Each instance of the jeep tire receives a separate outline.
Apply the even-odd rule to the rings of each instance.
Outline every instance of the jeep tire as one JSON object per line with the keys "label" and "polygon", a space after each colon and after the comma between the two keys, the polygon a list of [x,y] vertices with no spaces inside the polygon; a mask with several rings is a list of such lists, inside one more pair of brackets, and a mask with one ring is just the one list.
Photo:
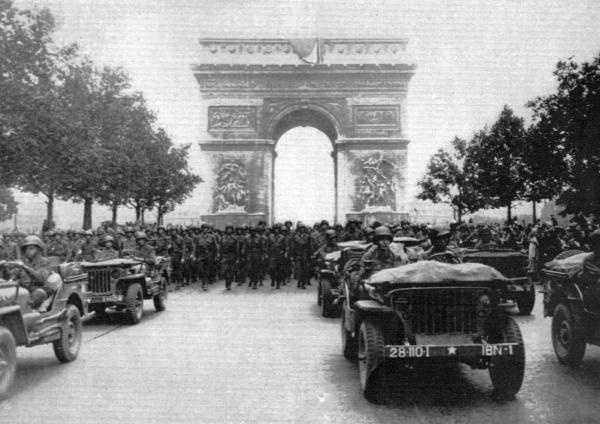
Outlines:
{"label": "jeep tire", "polygon": [[125,311],[126,317],[130,324],[137,324],[141,319],[143,315],[143,293],[141,285],[138,283],[132,283],[127,289],[125,300]]}
{"label": "jeep tire", "polygon": [[351,331],[348,331],[345,326],[346,320],[346,313],[342,305],[341,333],[343,354],[345,358],[351,361],[357,360],[358,356],[358,342],[356,336],[353,336]]}
{"label": "jeep tire", "polygon": [[63,363],[71,362],[77,358],[82,342],[82,323],[80,313],[76,306],[72,305],[67,305],[66,316],[65,321],[61,330],[60,338],[53,342],[53,349],[58,360]]}
{"label": "jeep tire", "polygon": [[359,332],[358,349],[359,372],[361,388],[366,399],[374,403],[380,403],[384,382],[382,365],[385,359],[384,340],[382,328],[377,322],[367,319],[362,322]]}
{"label": "jeep tire", "polygon": [[552,342],[555,353],[560,363],[573,367],[579,366],[584,356],[586,348],[586,343],[584,333],[584,326],[582,313],[574,312],[565,303],[559,303],[554,310],[551,328]]}
{"label": "jeep tire", "polygon": [[317,287],[317,305],[320,306],[321,306],[322,302],[322,286],[321,288],[322,281],[320,278]]}
{"label": "jeep tire", "polygon": [[487,340],[490,343],[517,343],[512,356],[492,356],[489,365],[489,372],[495,394],[500,398],[511,399],[520,390],[524,378],[525,362],[525,351],[521,333],[518,325],[512,317],[508,316],[500,316],[493,328],[490,329],[490,334]]}
{"label": "jeep tire", "polygon": [[16,349],[15,341],[10,331],[4,327],[0,327],[0,400],[4,399],[8,394],[8,392],[13,383],[15,377],[17,364]]}
{"label": "jeep tire", "polygon": [[153,301],[155,309],[158,312],[164,311],[166,309],[166,305],[168,296],[167,282],[165,278],[163,277],[160,282],[158,288],[160,292],[153,297]]}
{"label": "jeep tire", "polygon": [[321,281],[321,308],[323,317],[330,318],[339,316],[339,305],[334,304],[335,299],[331,291],[332,289],[331,282],[326,278]]}
{"label": "jeep tire", "polygon": [[527,315],[531,314],[535,304],[536,294],[535,286],[533,282],[529,279],[526,289],[526,291],[522,292],[516,301],[519,311],[519,315]]}

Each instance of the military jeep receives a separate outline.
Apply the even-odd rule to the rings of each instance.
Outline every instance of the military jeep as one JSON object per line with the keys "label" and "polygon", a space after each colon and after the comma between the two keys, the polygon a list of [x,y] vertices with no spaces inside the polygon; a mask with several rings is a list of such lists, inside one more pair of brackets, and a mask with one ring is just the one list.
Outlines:
{"label": "military jeep", "polygon": [[54,293],[45,301],[39,309],[32,309],[29,303],[30,293],[11,278],[9,269],[20,266],[17,262],[0,262],[0,399],[6,397],[14,380],[17,365],[16,346],[24,346],[29,347],[52,343],[54,352],[58,360],[64,363],[77,359],[82,340],[82,325],[81,318],[85,313],[85,305],[83,299],[83,290],[87,278],[78,264],[64,264],[54,267],[57,272],[51,275],[56,286]]}
{"label": "military jeep", "polygon": [[551,332],[551,338],[556,357],[561,364],[573,367],[580,365],[585,354],[587,344],[600,346],[600,292],[588,286],[582,277],[583,269],[583,261],[589,253],[574,250],[559,254],[554,261],[547,262],[541,272],[541,278],[544,285],[544,317],[552,317]]}
{"label": "military jeep", "polygon": [[143,299],[152,299],[156,311],[165,311],[168,294],[169,268],[168,259],[158,256],[154,264],[147,264],[140,254],[135,251],[124,251],[124,257],[81,263],[88,275],[87,294],[87,302],[89,310],[94,312],[98,315],[103,315],[108,311],[122,312],[130,324],[137,324],[143,316]]}
{"label": "military jeep", "polygon": [[385,379],[391,366],[412,366],[426,362],[463,362],[475,369],[488,369],[496,395],[505,398],[513,397],[520,389],[524,377],[525,359],[524,345],[518,324],[499,307],[502,293],[510,281],[492,268],[482,264],[465,264],[453,265],[432,261],[421,261],[412,264],[380,271],[351,287],[351,281],[345,281],[341,330],[344,357],[354,360],[358,358],[360,382],[363,393],[368,400],[378,403],[385,388]]}
{"label": "military jeep", "polygon": [[517,306],[521,315],[529,315],[534,308],[536,295],[535,286],[527,271],[528,265],[528,256],[518,251],[499,249],[492,249],[478,250],[468,249],[464,250],[458,255],[463,262],[472,262],[484,264],[494,268],[510,279],[510,284],[507,285],[501,296],[501,302],[505,303],[508,301]]}
{"label": "military jeep", "polygon": [[323,265],[319,271],[319,276],[317,292],[317,304],[321,307],[322,317],[339,317],[341,312],[339,299],[340,295],[340,281],[346,274],[344,270],[349,262],[360,258],[365,251],[370,245],[357,241],[349,241],[347,242],[340,242],[336,244],[340,250],[333,252],[327,254]]}

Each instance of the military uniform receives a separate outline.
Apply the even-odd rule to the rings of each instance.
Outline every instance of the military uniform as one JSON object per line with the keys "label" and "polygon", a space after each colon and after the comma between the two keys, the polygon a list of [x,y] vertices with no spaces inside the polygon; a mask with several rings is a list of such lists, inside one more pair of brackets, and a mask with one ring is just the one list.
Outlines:
{"label": "military uniform", "polygon": [[218,254],[218,248],[217,241],[214,235],[204,232],[195,238],[196,260],[196,264],[202,284],[202,288],[206,290],[206,286],[212,282],[213,274],[215,267],[215,261]]}
{"label": "military uniform", "polygon": [[195,261],[194,257],[195,253],[195,246],[193,238],[188,234],[184,234],[183,237],[185,245],[185,253],[183,267],[183,277],[184,283],[189,285],[195,278]]}
{"label": "military uniform", "polygon": [[263,237],[256,233],[253,233],[244,240],[243,251],[243,255],[246,259],[247,271],[250,281],[250,286],[255,290],[264,272],[262,268],[265,258],[265,248],[266,248]]}
{"label": "military uniform", "polygon": [[290,254],[294,261],[295,275],[298,280],[297,288],[304,288],[309,283],[312,274],[311,263],[311,258],[313,250],[313,243],[310,235],[305,232],[298,232],[292,237],[290,249]]}
{"label": "military uniform", "polygon": [[269,272],[271,279],[271,287],[275,287],[279,289],[281,284],[283,283],[286,277],[286,262],[288,255],[288,242],[286,236],[278,232],[275,233],[270,235],[268,244]]}
{"label": "military uniform", "polygon": [[235,277],[238,258],[240,252],[240,248],[238,240],[234,234],[225,233],[220,239],[219,248],[221,256],[221,271],[225,280],[225,285],[227,290],[231,290],[231,285]]}
{"label": "military uniform", "polygon": [[182,284],[183,280],[183,275],[182,262],[185,252],[185,241],[180,235],[175,233],[171,235],[169,246],[169,253],[171,260],[173,280],[177,284]]}
{"label": "military uniform", "polygon": [[70,260],[71,258],[69,251],[65,243],[61,240],[54,239],[50,241],[46,248],[46,252],[47,256],[58,257],[60,262],[62,263]]}

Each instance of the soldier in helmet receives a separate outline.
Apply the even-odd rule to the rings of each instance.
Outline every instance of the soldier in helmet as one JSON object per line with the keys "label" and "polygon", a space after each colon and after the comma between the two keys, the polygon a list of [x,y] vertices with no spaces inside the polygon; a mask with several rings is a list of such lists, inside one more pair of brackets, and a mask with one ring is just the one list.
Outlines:
{"label": "soldier in helmet", "polygon": [[281,233],[281,224],[277,224],[273,226],[272,232],[269,237],[268,242],[267,254],[269,259],[269,272],[271,279],[271,287],[274,287],[279,290],[281,285],[285,282],[286,272],[285,264],[289,254],[288,249],[288,242],[286,236]]}
{"label": "soldier in helmet", "polygon": [[52,232],[48,234],[49,241],[46,247],[46,252],[47,256],[58,257],[61,263],[71,259],[68,254],[68,250],[66,246],[63,242],[61,238],[61,234],[57,231],[58,232]]}
{"label": "soldier in helmet", "polygon": [[202,283],[202,289],[207,290],[208,285],[212,283],[213,273],[215,269],[215,262],[217,261],[219,254],[219,248],[217,239],[214,235],[210,233],[210,226],[206,223],[201,225],[201,234],[194,239],[196,252],[195,251],[196,263],[200,279]]}
{"label": "soldier in helmet", "polygon": [[119,256],[119,252],[115,247],[115,240],[113,236],[109,234],[105,234],[102,239],[101,243],[99,243],[98,247],[94,252],[94,260],[103,260],[116,258]]}
{"label": "soldier in helmet", "polygon": [[337,244],[337,235],[335,231],[330,229],[325,232],[325,242],[313,255],[314,258],[317,259],[317,264],[319,268],[323,268],[325,262],[325,258],[328,253],[334,252],[340,250]]}
{"label": "soldier in helmet", "polygon": [[293,258],[295,270],[295,275],[298,280],[297,284],[297,288],[305,289],[307,284],[309,284],[312,273],[311,264],[311,256],[313,252],[313,242],[307,228],[302,222],[298,222],[295,235],[292,238],[290,244],[290,254]]}
{"label": "soldier in helmet", "polygon": [[451,234],[450,229],[440,226],[432,228],[429,232],[429,236],[432,246],[426,253],[426,258],[436,258],[441,261],[456,264],[460,263],[460,260],[455,252],[449,249],[449,246],[451,238]]}
{"label": "soldier in helmet", "polygon": [[179,235],[177,230],[175,227],[171,227],[169,231],[170,232],[169,247],[169,254],[171,258],[172,272],[173,280],[177,287],[181,287],[183,280],[183,263],[185,251],[185,243],[183,238]]}
{"label": "soldier in helmet", "polygon": [[249,286],[256,290],[261,280],[262,276],[264,272],[262,268],[266,259],[266,248],[264,240],[260,235],[259,228],[254,226],[250,228],[250,232],[249,236],[245,238],[242,248],[242,254],[246,261],[247,271],[246,271],[249,278]]}
{"label": "soldier in helmet", "polygon": [[93,260],[94,256],[94,252],[97,248],[97,244],[94,241],[93,232],[90,230],[85,230],[83,236],[84,234],[84,241],[81,245],[80,250],[80,254],[81,260],[85,261],[89,261]]}
{"label": "soldier in helmet", "polygon": [[234,233],[234,228],[232,223],[228,223],[225,227],[225,232],[220,239],[219,245],[219,249],[221,257],[221,268],[223,276],[225,280],[225,285],[227,290],[231,290],[231,285],[235,277],[240,253],[240,245]]}
{"label": "soldier in helmet", "polygon": [[152,266],[155,264],[156,257],[155,253],[155,249],[148,243],[148,237],[146,233],[142,231],[135,232],[135,238],[137,251],[141,254],[145,262]]}
{"label": "soldier in helmet", "polygon": [[383,269],[396,267],[403,263],[402,258],[397,257],[390,248],[390,245],[393,239],[392,233],[387,226],[378,226],[373,233],[373,245],[365,252],[361,258],[361,274],[363,277],[368,276],[371,272],[375,272]]}
{"label": "soldier in helmet", "polygon": [[183,276],[184,284],[187,285],[191,284],[191,282],[195,280],[195,244],[192,235],[190,227],[185,227],[182,232],[182,236],[184,240],[185,246],[185,253],[183,267]]}
{"label": "soldier in helmet", "polygon": [[127,228],[126,226],[124,233],[125,233],[125,237],[123,241],[122,242],[122,249],[125,250],[135,250],[136,248],[136,238],[134,234],[134,230],[132,227],[128,226]]}
{"label": "soldier in helmet", "polygon": [[30,292],[30,298],[29,303],[32,309],[38,309],[47,298],[52,294],[56,287],[48,284],[48,278],[51,273],[49,262],[43,255],[45,248],[44,244],[40,238],[36,236],[27,236],[20,246],[22,263],[18,264],[12,271],[14,279],[24,288]]}

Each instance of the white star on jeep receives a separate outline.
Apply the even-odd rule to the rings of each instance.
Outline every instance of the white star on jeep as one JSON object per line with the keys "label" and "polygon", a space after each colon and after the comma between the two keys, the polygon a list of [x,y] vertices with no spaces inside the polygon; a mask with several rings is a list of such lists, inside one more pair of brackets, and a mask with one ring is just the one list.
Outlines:
{"label": "white star on jeep", "polygon": [[448,347],[448,355],[456,355],[457,348],[453,346],[452,347]]}

